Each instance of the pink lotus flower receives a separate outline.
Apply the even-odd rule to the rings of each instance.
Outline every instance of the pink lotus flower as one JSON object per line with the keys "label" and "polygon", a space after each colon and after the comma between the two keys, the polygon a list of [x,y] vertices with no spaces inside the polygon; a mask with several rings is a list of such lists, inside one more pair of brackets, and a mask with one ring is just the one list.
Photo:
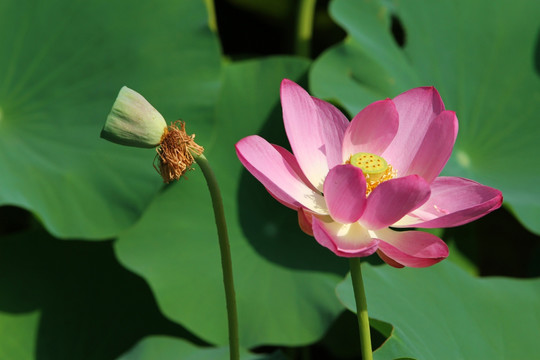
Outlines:
{"label": "pink lotus flower", "polygon": [[297,211],[301,229],[337,255],[345,257],[363,257],[377,252],[384,261],[395,267],[428,267],[448,257],[448,246],[436,236],[422,231],[396,231],[389,228],[433,228],[459,226],[479,218],[501,206],[502,196],[500,191],[467,179],[456,177],[438,177],[451,154],[457,134],[458,122],[454,112],[446,110],[437,90],[432,87],[414,88],[392,99],[381,100],[369,105],[354,117],[351,122],[333,105],[311,96],[297,84],[285,78],[281,85],[281,99],[285,129],[294,154],[255,135],[244,138],[236,144],[237,155],[247,170],[261,182],[272,196],[284,205]]}

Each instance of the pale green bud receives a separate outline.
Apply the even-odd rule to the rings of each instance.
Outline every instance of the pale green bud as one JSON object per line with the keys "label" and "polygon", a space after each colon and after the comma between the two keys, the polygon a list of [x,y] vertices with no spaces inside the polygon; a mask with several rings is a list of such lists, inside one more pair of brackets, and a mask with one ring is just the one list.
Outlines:
{"label": "pale green bud", "polygon": [[125,86],[121,89],[108,116],[101,133],[101,137],[110,141],[123,145],[146,148],[155,147],[159,145],[162,135],[167,126],[164,118],[144,97],[135,91]]}

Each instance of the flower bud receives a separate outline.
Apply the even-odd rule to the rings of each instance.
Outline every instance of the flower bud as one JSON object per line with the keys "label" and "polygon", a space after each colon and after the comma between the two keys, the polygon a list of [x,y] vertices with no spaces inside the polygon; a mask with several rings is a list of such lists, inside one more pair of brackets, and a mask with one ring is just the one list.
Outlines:
{"label": "flower bud", "polygon": [[167,126],[164,118],[144,97],[135,91],[125,86],[121,89],[108,116],[101,133],[101,137],[112,142],[123,145],[146,148],[151,148],[159,145],[162,136]]}

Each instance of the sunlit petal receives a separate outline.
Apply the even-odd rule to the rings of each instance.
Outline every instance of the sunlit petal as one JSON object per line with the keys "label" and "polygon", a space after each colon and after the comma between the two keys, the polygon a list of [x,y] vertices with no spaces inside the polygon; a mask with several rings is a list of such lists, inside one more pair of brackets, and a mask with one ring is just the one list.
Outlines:
{"label": "sunlit petal", "polygon": [[315,239],[322,245],[326,247],[339,256],[346,257],[361,257],[373,254],[377,249],[378,240],[372,238],[368,230],[358,223],[348,224],[343,224],[333,221],[329,216],[321,218],[315,216],[312,218],[313,224],[313,231]]}

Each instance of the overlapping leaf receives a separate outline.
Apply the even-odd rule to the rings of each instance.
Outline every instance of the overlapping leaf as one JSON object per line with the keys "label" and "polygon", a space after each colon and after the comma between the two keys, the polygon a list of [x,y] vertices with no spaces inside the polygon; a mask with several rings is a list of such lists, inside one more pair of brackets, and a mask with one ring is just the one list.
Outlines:
{"label": "overlapping leaf", "polygon": [[[225,360],[230,359],[228,348],[224,347],[218,348],[205,348],[196,346],[184,340],[161,336],[147,337],[141,341],[134,347],[116,360],[150,360],[163,359],[172,360],[176,359],[181,360]],[[244,350],[240,356],[240,360],[285,360],[285,358],[279,354],[271,355],[260,355],[251,354]]]}
{"label": "overlapping leaf", "polygon": [[144,151],[117,146],[98,138],[101,128],[119,89],[125,85],[141,91],[171,122],[181,113],[193,120],[195,129],[206,129],[210,108],[216,101],[221,63],[217,39],[207,27],[207,15],[202,1],[181,0],[177,1],[166,0],[134,2],[126,0],[114,1],[67,1],[6,0],[0,4],[0,131],[0,204],[11,204],[26,208],[36,213],[51,233],[61,237],[96,238],[111,237],[134,222],[152,199],[161,182],[150,165],[153,156],[143,157]]}
{"label": "overlapping leaf", "polygon": [[[526,227],[540,234],[540,188],[536,185],[540,174],[540,159],[536,154],[540,153],[540,124],[537,120],[540,111],[539,42],[538,38],[540,2],[532,0],[513,2],[481,0],[407,1],[357,1],[335,0],[331,5],[331,13],[350,35],[343,43],[328,51],[317,60],[310,74],[311,87],[316,96],[337,100],[353,114],[372,101],[394,96],[414,86],[434,85],[440,92],[447,108],[456,112],[460,121],[460,131],[453,155],[446,169],[448,175],[468,177],[502,190],[506,201]],[[392,35],[391,28],[401,37],[399,23],[403,30],[404,48],[400,47]],[[398,21],[392,22],[392,14]]]}
{"label": "overlapping leaf", "polygon": [[[540,313],[540,280],[520,280],[504,278],[475,278],[447,260],[428,269],[396,269],[386,266],[375,267],[365,264],[363,268],[370,317],[377,320],[371,324],[390,335],[386,343],[374,353],[377,360],[407,357],[422,359],[487,359],[533,359],[540,351],[538,340]],[[337,289],[338,296],[349,309],[356,309],[350,276]],[[384,325],[381,321],[391,324],[393,328]]]}

